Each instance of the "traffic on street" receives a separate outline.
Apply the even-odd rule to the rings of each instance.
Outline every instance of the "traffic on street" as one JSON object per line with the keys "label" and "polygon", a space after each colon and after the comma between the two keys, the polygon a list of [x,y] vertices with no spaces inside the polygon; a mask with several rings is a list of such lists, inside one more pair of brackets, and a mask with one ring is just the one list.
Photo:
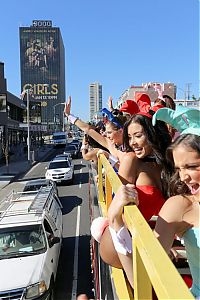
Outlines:
{"label": "traffic on street", "polygon": [[[48,299],[66,300],[67,299],[76,299],[78,294],[85,293],[93,297],[93,286],[91,270],[90,249],[90,226],[88,184],[88,163],[82,159],[80,152],[78,158],[69,160],[66,157],[62,158],[63,148],[55,148],[45,160],[40,162],[35,165],[24,175],[14,180],[0,191],[0,195],[1,203],[11,191],[19,193],[37,193],[37,189],[41,190],[48,186],[54,189],[55,195],[57,192],[62,208],[62,240],[58,266],[54,280],[54,292],[50,295]],[[73,176],[73,180],[67,180],[63,182],[49,179],[45,179],[45,174],[48,170],[48,166],[55,160],[56,163],[67,163],[72,170]],[[17,276],[20,276],[20,269],[19,267]],[[3,260],[3,256],[0,255],[0,259]],[[45,298],[36,298],[39,299],[47,299]],[[0,232],[1,230],[1,222],[0,224]]]}

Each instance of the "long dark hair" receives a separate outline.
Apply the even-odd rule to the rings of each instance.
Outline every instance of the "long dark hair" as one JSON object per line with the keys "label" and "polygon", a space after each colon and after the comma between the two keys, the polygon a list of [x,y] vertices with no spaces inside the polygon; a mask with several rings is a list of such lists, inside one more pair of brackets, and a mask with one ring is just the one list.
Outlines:
{"label": "long dark hair", "polygon": [[152,154],[155,158],[157,164],[160,165],[161,169],[161,173],[162,193],[166,199],[168,195],[167,190],[167,186],[166,177],[162,175],[164,174],[162,173],[167,174],[169,172],[168,169],[169,168],[168,163],[166,159],[166,151],[171,142],[171,137],[169,133],[168,129],[165,123],[161,121],[157,121],[155,126],[152,125],[152,119],[149,117],[141,114],[135,114],[125,123],[123,133],[123,138],[124,146],[127,152],[133,151],[129,144],[128,132],[128,128],[131,123],[136,123],[140,124],[143,128],[145,132],[148,144],[151,146],[152,150]]}
{"label": "long dark hair", "polygon": [[[108,151],[108,149],[104,147],[95,140],[90,136],[87,134],[85,134],[85,140],[91,147],[95,148],[99,148],[103,150]],[[97,126],[93,126],[93,128],[96,132],[100,133],[100,130],[103,129],[105,130],[105,127],[103,123],[101,122],[100,124],[100,122],[95,125]]]}
{"label": "long dark hair", "polygon": [[176,105],[173,99],[168,95],[163,95],[163,97],[165,100],[165,106],[168,108],[170,108],[174,110],[176,109]]}
{"label": "long dark hair", "polygon": [[200,136],[199,136],[192,134],[183,134],[176,138],[176,139],[168,148],[166,152],[166,157],[171,170],[171,174],[166,174],[166,177],[168,177],[169,192],[169,196],[177,195],[180,194],[184,195],[189,194],[191,194],[190,190],[187,185],[183,182],[181,180],[179,174],[179,172],[175,170],[175,167],[173,157],[173,151],[177,146],[182,145],[186,147],[186,148],[190,148],[197,152],[200,157]]}
{"label": "long dark hair", "polygon": [[143,128],[145,132],[147,139],[148,144],[150,145],[152,149],[152,153],[155,157],[158,164],[162,165],[165,160],[165,156],[167,147],[169,146],[171,142],[171,138],[169,134],[168,129],[165,123],[161,121],[157,121],[155,126],[152,125],[152,119],[144,115],[136,114],[135,114],[125,123],[123,133],[123,140],[124,146],[127,152],[133,151],[129,144],[128,132],[128,128],[131,123],[136,123],[140,124]]}

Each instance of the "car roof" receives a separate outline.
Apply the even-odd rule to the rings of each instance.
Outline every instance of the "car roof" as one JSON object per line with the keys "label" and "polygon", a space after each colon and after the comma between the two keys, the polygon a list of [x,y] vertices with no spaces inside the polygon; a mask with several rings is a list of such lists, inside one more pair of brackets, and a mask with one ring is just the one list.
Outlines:
{"label": "car roof", "polygon": [[66,157],[56,157],[50,161],[53,162],[67,162],[65,161],[69,162],[68,158]]}
{"label": "car roof", "polygon": [[53,158],[52,161],[68,161],[68,157],[61,156],[57,156]]}
{"label": "car roof", "polygon": [[29,222],[38,222],[42,219],[45,214],[45,209],[49,210],[49,205],[51,205],[51,199],[49,196],[53,188],[52,186],[42,187],[39,191],[33,193],[25,192],[12,192],[8,197],[7,195],[6,201],[2,201],[0,205],[0,228],[5,226],[10,226],[11,223],[13,227],[16,224],[22,225],[23,222],[29,224]]}

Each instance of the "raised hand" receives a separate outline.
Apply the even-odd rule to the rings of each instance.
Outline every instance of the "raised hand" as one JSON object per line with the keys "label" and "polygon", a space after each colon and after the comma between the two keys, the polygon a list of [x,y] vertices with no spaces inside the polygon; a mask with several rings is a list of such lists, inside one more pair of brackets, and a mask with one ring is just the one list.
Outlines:
{"label": "raised hand", "polygon": [[108,106],[110,111],[111,111],[115,108],[113,108],[112,100],[113,100],[112,96],[109,96],[108,101]]}
{"label": "raised hand", "polygon": [[65,105],[64,112],[66,116],[70,115],[71,107],[71,96],[69,96],[68,99],[67,103]]}

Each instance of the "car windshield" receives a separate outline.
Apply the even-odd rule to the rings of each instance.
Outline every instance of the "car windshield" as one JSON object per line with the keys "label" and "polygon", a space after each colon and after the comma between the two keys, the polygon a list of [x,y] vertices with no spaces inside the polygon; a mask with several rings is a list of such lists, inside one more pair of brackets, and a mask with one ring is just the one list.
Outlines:
{"label": "car windshield", "polygon": [[70,146],[67,146],[65,149],[65,151],[76,150],[76,146],[74,145]]}
{"label": "car windshield", "polygon": [[56,159],[65,159],[67,160],[72,156],[68,154],[69,155],[65,154],[64,155],[60,155],[56,156],[55,160]]}
{"label": "car windshield", "polygon": [[4,258],[24,256],[35,255],[46,251],[46,243],[45,234],[42,225],[29,225],[25,226],[6,228],[0,229],[0,259],[4,259]]}
{"label": "car windshield", "polygon": [[69,162],[66,160],[64,161],[59,161],[51,162],[49,165],[49,169],[65,168],[69,168],[70,166]]}
{"label": "car windshield", "polygon": [[33,184],[35,185],[32,184],[28,185],[28,184],[25,186],[23,191],[35,191],[39,190],[42,186],[47,186],[45,185],[41,183],[42,184]]}
{"label": "car windshield", "polygon": [[60,135],[58,136],[53,136],[53,140],[55,140],[66,139],[66,136],[64,135]]}

